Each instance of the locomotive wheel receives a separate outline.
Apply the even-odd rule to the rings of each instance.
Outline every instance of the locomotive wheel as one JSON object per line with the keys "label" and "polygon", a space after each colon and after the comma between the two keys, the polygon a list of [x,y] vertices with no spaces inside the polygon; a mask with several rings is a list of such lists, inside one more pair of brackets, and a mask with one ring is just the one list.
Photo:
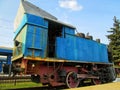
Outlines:
{"label": "locomotive wheel", "polygon": [[92,79],[93,84],[96,85],[101,84],[102,83],[100,79]]}
{"label": "locomotive wheel", "polygon": [[79,82],[80,82],[78,78],[77,80],[77,74],[74,72],[69,72],[66,77],[66,84],[68,88],[75,88],[79,86]]}

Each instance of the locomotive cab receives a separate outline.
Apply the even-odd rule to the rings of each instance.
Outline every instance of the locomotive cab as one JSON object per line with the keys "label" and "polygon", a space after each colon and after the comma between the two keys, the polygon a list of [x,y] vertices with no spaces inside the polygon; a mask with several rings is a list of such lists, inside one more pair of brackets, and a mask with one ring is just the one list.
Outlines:
{"label": "locomotive cab", "polygon": [[75,32],[75,27],[74,27],[70,25],[68,25],[59,21],[56,20],[46,19],[48,22],[48,53],[47,57],[56,58],[56,43],[57,37],[64,38],[65,38],[65,34],[67,33],[70,34],[74,34]]}
{"label": "locomotive cab", "polygon": [[62,30],[63,26],[57,23],[50,21],[48,23],[48,55],[46,56],[53,58],[55,58],[55,47],[56,37],[62,37]]}

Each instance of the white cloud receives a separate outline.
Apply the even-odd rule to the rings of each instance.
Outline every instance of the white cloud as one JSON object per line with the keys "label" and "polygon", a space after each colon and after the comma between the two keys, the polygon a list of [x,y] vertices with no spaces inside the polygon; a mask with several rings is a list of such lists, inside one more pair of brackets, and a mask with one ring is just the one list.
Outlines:
{"label": "white cloud", "polygon": [[83,9],[83,7],[82,6],[78,4],[77,0],[59,0],[59,6],[63,8],[69,9],[73,11],[78,11]]}

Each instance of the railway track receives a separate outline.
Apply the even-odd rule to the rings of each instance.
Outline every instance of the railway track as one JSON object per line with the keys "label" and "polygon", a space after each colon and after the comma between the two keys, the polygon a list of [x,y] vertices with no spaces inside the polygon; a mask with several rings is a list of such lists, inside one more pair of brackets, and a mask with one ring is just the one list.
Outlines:
{"label": "railway track", "polygon": [[50,87],[46,86],[44,87],[32,87],[26,88],[14,89],[8,89],[11,90],[58,90],[65,89],[64,85],[63,87]]}
{"label": "railway track", "polygon": [[0,76],[0,83],[4,83],[15,82],[27,82],[31,81],[31,77],[29,76],[20,76],[12,77],[4,76]]}
{"label": "railway track", "polygon": [[[66,88],[64,86],[62,87],[52,87],[48,86],[50,87],[46,86],[37,86],[37,84],[34,85],[36,86],[31,85],[31,76],[19,76],[21,75],[15,77],[1,76],[0,77],[0,83],[3,85],[0,85],[0,87],[4,88],[3,87],[3,86],[7,87],[7,83],[8,85],[11,84],[11,87],[16,87],[16,86],[20,84],[18,83],[24,83],[21,85],[25,84],[25,86],[27,82],[28,83],[27,86],[29,83],[29,87],[27,87],[23,88],[22,86],[19,88],[14,89],[14,88],[8,90],[60,90]],[[33,84],[33,83],[32,82],[32,84]],[[9,88],[9,87],[8,86],[8,88]]]}

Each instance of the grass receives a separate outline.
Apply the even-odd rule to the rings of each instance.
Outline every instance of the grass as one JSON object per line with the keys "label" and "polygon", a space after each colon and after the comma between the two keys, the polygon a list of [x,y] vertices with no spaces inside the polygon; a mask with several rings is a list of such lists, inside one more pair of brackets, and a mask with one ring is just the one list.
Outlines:
{"label": "grass", "polygon": [[29,82],[19,82],[21,83],[16,83],[16,85],[13,83],[0,83],[0,90],[4,90],[13,89],[22,88],[35,87],[39,87],[43,85],[39,83]]}

